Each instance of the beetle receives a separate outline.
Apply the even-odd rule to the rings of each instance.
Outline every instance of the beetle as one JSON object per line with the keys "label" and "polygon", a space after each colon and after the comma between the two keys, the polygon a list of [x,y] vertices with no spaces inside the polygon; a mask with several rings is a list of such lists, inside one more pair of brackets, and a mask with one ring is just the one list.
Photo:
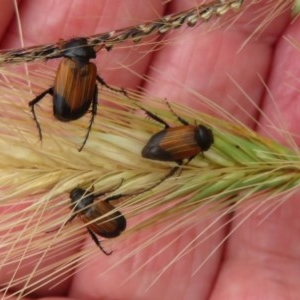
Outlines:
{"label": "beetle", "polygon": [[108,197],[108,198],[102,201],[94,202],[97,198],[104,195],[105,193],[94,194],[84,189],[80,188],[74,188],[70,193],[71,202],[71,206],[70,206],[74,213],[69,219],[66,223],[70,222],[78,215],[84,223],[91,223],[86,226],[88,232],[96,244],[104,254],[109,255],[113,252],[107,252],[102,246],[96,235],[101,236],[105,238],[113,238],[119,236],[126,228],[126,218],[119,211],[115,211],[108,215],[102,218],[97,221],[97,219],[106,214],[116,209],[115,207],[109,203],[112,200],[118,199],[124,195],[120,194]]}
{"label": "beetle", "polygon": [[192,125],[175,113],[168,102],[166,102],[171,111],[182,125],[180,126],[170,127],[168,123],[151,112],[141,107],[140,108],[152,119],[164,125],[164,129],[154,134],[143,148],[141,153],[142,157],[153,160],[172,162],[176,162],[178,165],[171,170],[163,179],[159,181],[157,185],[175,173],[186,158],[188,160],[186,164],[188,164],[197,154],[208,150],[214,142],[214,138],[212,130],[203,125]]}
{"label": "beetle", "polygon": [[96,57],[96,47],[89,45],[87,39],[82,37],[71,40],[65,43],[61,42],[61,52],[60,56],[63,56],[57,71],[55,81],[53,86],[46,90],[29,102],[34,120],[37,126],[40,140],[42,139],[42,131],[35,112],[35,105],[44,98],[46,94],[50,94],[53,98],[53,113],[56,119],[65,122],[76,120],[85,115],[91,106],[92,106],[90,123],[83,143],[79,150],[82,150],[89,136],[96,113],[97,115],[98,93],[97,82],[109,89],[123,94],[128,96],[124,89],[116,89],[108,85],[97,73],[97,66],[89,60]]}

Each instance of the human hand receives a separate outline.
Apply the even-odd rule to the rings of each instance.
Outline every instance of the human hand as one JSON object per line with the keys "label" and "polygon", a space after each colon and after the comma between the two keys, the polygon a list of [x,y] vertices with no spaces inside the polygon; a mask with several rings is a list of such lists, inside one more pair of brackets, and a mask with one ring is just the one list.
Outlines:
{"label": "human hand", "polygon": [[[290,83],[289,72],[297,78],[297,52],[288,41],[283,39],[283,34],[289,34],[298,39],[299,22],[290,23],[290,10],[284,13],[273,22],[255,39],[250,40],[242,50],[238,53],[240,47],[263,20],[248,21],[253,18],[255,8],[250,7],[231,27],[225,26],[210,32],[201,25],[183,32],[173,32],[170,44],[141,58],[138,53],[127,48],[108,53],[102,52],[98,55],[99,69],[106,82],[127,88],[143,85],[147,94],[198,107],[189,90],[195,91],[213,100],[244,123],[260,132],[268,125],[270,120],[276,125],[278,118],[278,108],[289,132],[297,134],[297,94],[286,83]],[[255,299],[259,297],[266,299],[296,298],[299,293],[295,279],[297,274],[299,222],[296,195],[276,210],[262,224],[258,222],[266,216],[254,212],[214,256],[191,278],[195,263],[199,264],[203,259],[202,255],[221,241],[228,231],[221,231],[212,239],[198,247],[182,259],[176,262],[148,292],[143,294],[153,279],[152,273],[161,270],[170,259],[185,245],[203,230],[203,224],[196,226],[179,239],[174,246],[174,253],[161,255],[154,265],[150,265],[134,280],[119,288],[118,283],[123,281],[139,263],[145,261],[165,245],[166,240],[158,242],[146,251],[142,251],[133,259],[121,264],[119,269],[115,269],[101,277],[97,276],[101,271],[119,259],[117,250],[110,258],[100,254],[92,259],[87,268],[78,270],[71,280],[51,291],[41,288],[37,294],[49,297],[59,295],[82,299],[138,299],[172,299]],[[37,1],[23,2],[20,10],[24,36],[30,45],[47,43],[59,39],[102,32],[130,25],[127,21],[133,24],[157,18],[163,9],[159,1],[150,0],[147,4],[132,0],[127,2],[94,1],[65,1],[41,2]],[[2,48],[19,48],[17,31],[9,26],[9,18],[0,19],[4,23],[1,28],[8,26],[7,32],[2,34]],[[122,57],[119,62],[125,65],[137,61],[129,67],[137,73],[150,76],[156,80],[152,83],[143,82],[125,68],[119,68],[118,57]],[[168,7],[168,13],[188,8],[195,2],[173,0]],[[237,217],[230,226],[232,230],[245,216],[236,211]],[[275,106],[258,75],[267,83],[276,104]],[[283,140],[275,131],[268,128],[267,133],[273,137]],[[228,73],[246,93],[241,92],[228,75]],[[87,236],[87,247],[94,246],[88,235]],[[231,97],[241,105],[244,111],[231,101]],[[268,1],[263,1],[256,6],[266,6]],[[247,97],[251,98],[257,107],[248,101]],[[257,108],[262,109],[263,115]]]}

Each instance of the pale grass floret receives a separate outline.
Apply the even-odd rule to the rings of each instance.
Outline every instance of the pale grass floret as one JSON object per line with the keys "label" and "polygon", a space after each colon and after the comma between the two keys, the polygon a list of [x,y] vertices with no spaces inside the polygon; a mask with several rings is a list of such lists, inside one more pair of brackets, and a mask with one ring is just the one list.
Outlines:
{"label": "pale grass floret", "polygon": [[[74,220],[73,224],[64,224],[71,215],[69,193],[75,186],[107,192],[107,196],[120,193],[134,195],[122,198],[115,203],[116,209],[121,211],[131,224],[120,237],[104,243],[104,247],[116,248],[123,253],[123,258],[114,267],[161,239],[179,230],[183,230],[181,235],[195,224],[213,218],[211,224],[184,248],[165,268],[169,266],[191,251],[220,229],[214,227],[218,220],[232,212],[240,203],[249,202],[249,214],[261,208],[262,199],[271,208],[281,203],[274,203],[275,196],[280,196],[283,203],[299,186],[299,150],[291,144],[284,146],[257,134],[233,118],[228,121],[200,113],[184,106],[174,105],[173,109],[191,123],[202,123],[212,129],[216,141],[209,151],[199,155],[187,165],[183,165],[181,173],[169,178],[159,186],[144,193],[140,193],[157,182],[167,174],[174,163],[155,162],[141,157],[140,152],[151,135],[163,129],[161,125],[149,120],[136,106],[134,101],[128,100],[124,96],[101,90],[101,100],[108,100],[105,104],[100,103],[97,117],[84,151],[77,151],[88,126],[90,115],[69,123],[62,123],[54,119],[52,112],[52,100],[50,95],[36,108],[43,132],[43,140],[39,142],[37,131],[27,104],[33,97],[22,74],[2,69],[1,74],[10,79],[1,81],[0,134],[0,180],[1,184],[0,201],[1,215],[0,222],[1,234],[0,251],[1,265],[0,274],[6,274],[7,284],[1,291],[16,287],[17,293],[24,295],[35,290],[49,282],[54,284],[72,275],[69,271],[79,267],[78,262],[95,254],[99,255],[99,249],[93,247],[80,251],[79,246],[82,241],[85,224]],[[146,108],[156,113],[174,126],[179,123],[168,109],[163,99],[147,99]],[[31,74],[29,81],[38,85],[33,87],[34,94],[47,87],[53,78],[53,71],[43,68]],[[260,24],[256,32],[261,31],[278,15],[288,8],[291,1],[270,1],[271,13]],[[172,246],[175,240],[137,268],[131,276],[136,275],[143,267]],[[135,234],[143,233],[141,240],[128,243]],[[201,15],[202,20],[210,19],[212,8]],[[220,16],[230,8],[224,6],[216,10]],[[192,25],[199,20],[192,14],[187,20]],[[231,1],[231,8],[239,8],[237,3],[242,1]],[[265,15],[268,5],[264,11],[260,11],[257,17]],[[154,227],[160,228],[153,234],[148,232]],[[130,94],[137,102],[141,96]],[[110,192],[121,183],[119,190]],[[245,5],[257,5],[254,1]],[[204,100],[199,94],[199,102]],[[54,229],[58,231],[46,233]],[[51,265],[46,264],[51,259]],[[29,276],[26,267],[30,269]]]}
{"label": "pale grass floret", "polygon": [[[26,290],[32,291],[44,282],[32,279],[40,275],[48,282],[68,272],[75,266],[73,262],[99,249],[95,247],[63,258],[50,266],[46,266],[43,261],[54,257],[59,253],[72,250],[81,238],[78,233],[86,224],[74,221],[74,226],[65,223],[71,215],[69,193],[73,188],[78,186],[98,192],[107,192],[107,197],[114,194],[132,195],[118,199],[114,205],[133,224],[119,237],[108,244],[113,248],[118,244],[124,242],[135,232],[145,231],[149,227],[162,225],[163,230],[141,243],[131,245],[124,256],[124,260],[166,235],[181,228],[189,228],[197,219],[210,217],[213,212],[221,211],[225,214],[233,210],[238,203],[261,197],[270,202],[275,195],[286,195],[299,187],[300,175],[299,153],[297,149],[290,149],[257,134],[233,119],[229,122],[197,112],[189,108],[175,104],[171,107],[190,123],[203,124],[212,129],[215,140],[214,145],[206,152],[198,155],[187,165],[182,165],[181,173],[169,178],[157,187],[143,193],[142,191],[152,186],[167,174],[175,164],[148,160],[141,157],[141,150],[151,135],[163,129],[161,125],[145,117],[136,105],[136,102],[142,103],[138,95],[130,93],[131,101],[122,95],[101,89],[101,98],[106,101],[100,108],[84,151],[78,152],[77,148],[84,134],[90,118],[89,114],[75,122],[63,123],[55,120],[52,114],[51,96],[47,98],[37,109],[43,132],[43,140],[39,142],[37,131],[29,110],[21,101],[11,101],[19,97],[20,91],[12,82],[7,86],[3,81],[1,87],[3,94],[0,116],[1,120],[0,161],[0,181],[2,186],[0,204],[3,210],[0,221],[2,239],[0,253],[2,264],[2,270],[10,269],[12,263],[22,271],[25,259],[30,261],[36,254],[40,257],[29,277],[12,275],[8,287],[25,281]],[[174,126],[179,122],[161,99],[150,99],[145,106]],[[30,99],[32,94],[23,89],[22,99]],[[37,82],[39,78],[32,78],[32,82]],[[56,228],[56,232],[46,233]],[[114,190],[121,183],[120,188]]]}

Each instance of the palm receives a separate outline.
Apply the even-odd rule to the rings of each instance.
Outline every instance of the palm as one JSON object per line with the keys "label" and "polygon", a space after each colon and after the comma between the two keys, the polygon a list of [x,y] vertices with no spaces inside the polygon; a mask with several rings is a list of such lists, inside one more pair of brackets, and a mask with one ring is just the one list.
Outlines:
{"label": "palm", "polygon": [[[258,38],[250,40],[240,53],[236,53],[242,44],[256,28],[260,21],[250,23],[254,13],[252,7],[231,27],[221,28],[206,34],[202,26],[186,30],[184,34],[177,32],[172,33],[172,42],[158,51],[140,58],[137,53],[126,49],[117,51],[119,56],[127,57],[128,61],[121,63],[139,61],[130,67],[139,74],[149,75],[155,79],[154,83],[144,83],[144,87],[149,95],[196,106],[189,88],[217,102],[241,121],[252,127],[256,126],[251,116],[260,122],[257,130],[261,131],[270,123],[264,116],[268,117],[274,125],[278,124],[278,108],[291,133],[297,134],[297,117],[299,93],[286,84],[292,81],[287,74],[291,73],[297,78],[299,53],[282,36],[290,35],[297,39],[300,25],[298,21],[290,24],[289,10],[268,26]],[[204,255],[224,238],[225,230],[192,252],[169,269],[155,285],[144,295],[146,300],[156,297],[163,299],[265,299],[296,299],[300,292],[297,280],[300,268],[298,256],[300,225],[298,218],[297,202],[295,194],[290,200],[279,208],[259,225],[259,221],[265,217],[258,213],[253,213],[218,252],[192,277],[193,263],[201,262]],[[162,10],[161,1],[150,0],[143,6],[152,5],[150,9],[146,9],[135,0],[114,2],[93,0],[88,2],[84,1],[67,2],[62,6],[61,0],[48,9],[49,2],[32,1],[21,6],[21,17],[25,39],[31,44],[40,44],[57,40],[62,37],[95,33],[127,26],[123,21],[131,18],[135,21],[154,19]],[[118,283],[123,281],[132,271],[134,260],[143,262],[165,245],[166,241],[160,241],[151,248],[103,277],[98,277],[99,271],[120,259],[117,252],[109,258],[100,255],[86,268],[77,272],[69,286],[61,286],[55,293],[65,293],[67,287],[70,296],[85,298],[89,297],[102,298],[133,299],[148,287],[153,279],[151,272],[158,272],[176,253],[176,246],[180,248],[201,231],[205,225],[201,224],[183,236],[174,246],[174,253],[169,253],[170,257],[161,256],[154,266],[149,264],[140,276],[136,276],[136,282],[132,281],[118,289]],[[117,80],[115,71],[108,73],[100,72],[107,82],[124,87],[135,87],[142,82],[124,68],[117,70]],[[14,27],[9,28],[2,36],[2,48],[20,47]],[[116,64],[114,49],[111,53],[101,53],[98,58],[105,70]],[[182,1],[173,0],[168,11],[184,9],[191,7]],[[262,110],[262,114],[250,103],[229,77],[228,74]],[[230,227],[234,228],[244,217],[241,206],[236,213],[236,217]],[[267,83],[276,105],[265,91],[264,86],[258,75]],[[9,22],[8,18],[0,18],[1,28],[5,28]],[[247,115],[229,99],[234,99],[241,103]],[[274,130],[267,128],[268,134],[272,134],[275,138],[283,140]],[[114,19],[115,13],[123,10],[123,19]],[[76,11],[85,13],[82,18],[76,15]],[[6,17],[14,9],[8,7]],[[46,30],[48,22],[50,29],[42,33],[38,30]],[[49,294],[41,289],[40,294]],[[52,31],[56,35],[48,35]],[[99,21],[98,16],[103,16]]]}

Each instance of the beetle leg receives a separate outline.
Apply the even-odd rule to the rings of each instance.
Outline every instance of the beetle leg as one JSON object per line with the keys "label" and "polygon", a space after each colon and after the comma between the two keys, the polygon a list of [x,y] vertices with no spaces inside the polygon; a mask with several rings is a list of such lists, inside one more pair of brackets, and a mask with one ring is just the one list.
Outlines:
{"label": "beetle leg", "polygon": [[167,179],[175,174],[178,169],[179,169],[181,164],[182,164],[182,161],[179,161],[177,166],[173,167],[168,174],[161,179],[156,183],[150,187],[137,192],[126,194],[117,194],[109,197],[104,200],[104,201],[109,203],[111,201],[116,200],[122,197],[129,197],[138,195],[153,189],[154,188],[155,188],[162,183]]}
{"label": "beetle leg", "polygon": [[[65,226],[66,225],[74,219],[77,215],[78,214],[74,214],[62,225]],[[45,232],[47,233],[51,233],[59,230],[60,227],[54,229],[47,231]]]}
{"label": "beetle leg", "polygon": [[122,197],[134,195],[136,194],[127,194],[129,195],[125,194],[117,194],[112,196],[111,196],[105,199],[104,201],[108,203],[113,200],[116,200]]}
{"label": "beetle leg", "polygon": [[166,127],[164,128],[168,128],[170,127],[169,124],[162,119],[160,118],[156,115],[151,112],[140,106],[138,107],[143,110],[149,118],[151,118],[156,121],[164,125]]}
{"label": "beetle leg", "polygon": [[78,151],[81,152],[86,143],[90,133],[94,120],[96,114],[97,114],[98,96],[98,89],[97,85],[95,85],[94,96],[93,95],[92,107],[91,118],[89,126],[88,126],[86,135],[82,145],[79,149]]}
{"label": "beetle leg", "polygon": [[167,105],[168,106],[170,111],[176,116],[179,121],[180,122],[184,125],[189,125],[189,123],[181,117],[175,113],[175,112],[172,108],[169,102],[165,99],[165,101]]}
{"label": "beetle leg", "polygon": [[42,133],[41,128],[36,115],[34,106],[40,101],[41,101],[44,96],[49,93],[49,94],[53,96],[53,88],[51,87],[39,95],[31,101],[29,103],[30,108],[31,106],[31,111],[33,115],[33,118],[35,122],[38,129],[39,135],[40,140],[42,140]]}
{"label": "beetle leg", "polygon": [[127,93],[123,88],[119,89],[118,88],[114,88],[107,84],[104,79],[97,75],[97,77],[96,78],[99,83],[109,89],[113,91],[118,93],[122,93],[125,97],[129,98]]}
{"label": "beetle leg", "polygon": [[126,194],[117,194],[109,197],[104,200],[104,201],[108,203],[111,201],[116,200],[122,197],[129,197],[138,195],[146,192],[155,188],[162,183],[168,178],[174,175],[179,168],[180,167],[179,165],[173,168],[172,168],[170,172],[156,183],[150,187],[140,191],[132,193]]}
{"label": "beetle leg", "polygon": [[178,166],[173,167],[170,172],[156,183],[152,186],[149,188],[147,188],[139,193],[138,194],[146,192],[154,188],[155,188],[162,183],[167,179],[175,174],[180,167],[180,165],[176,165]]}
{"label": "beetle leg", "polygon": [[70,218],[66,221],[64,225],[68,224],[69,223],[77,216],[77,213],[73,213],[75,214],[72,214]]}
{"label": "beetle leg", "polygon": [[176,165],[178,166],[173,167],[169,173],[156,184],[152,187],[151,188],[151,189],[158,186],[159,185],[164,182],[164,181],[170,177],[172,177],[177,171],[180,167],[180,165]]}
{"label": "beetle leg", "polygon": [[[189,158],[188,159],[184,165],[188,165],[190,162],[196,155],[193,156]],[[184,161],[181,160],[176,162],[180,165],[182,165],[182,162]],[[178,174],[178,177],[181,173],[182,171],[182,167],[180,171]]]}
{"label": "beetle leg", "polygon": [[107,252],[101,245],[101,243],[96,236],[94,232],[87,227],[87,229],[89,233],[93,240],[100,249],[105,255],[110,255],[112,254],[112,250],[111,252]]}
{"label": "beetle leg", "polygon": [[195,158],[196,155],[193,155],[193,156],[189,158],[186,164],[186,165],[190,163],[191,160]]}
{"label": "beetle leg", "polygon": [[[110,200],[114,200],[119,198],[123,196],[122,194],[119,194],[111,196],[104,200],[104,201],[109,202]],[[124,180],[123,177],[120,183],[119,183],[117,187],[116,186],[113,190],[109,191],[112,192],[118,189],[122,184]],[[95,194],[94,195],[95,198],[98,198],[106,194],[106,192],[103,193],[102,191],[101,193]]]}

